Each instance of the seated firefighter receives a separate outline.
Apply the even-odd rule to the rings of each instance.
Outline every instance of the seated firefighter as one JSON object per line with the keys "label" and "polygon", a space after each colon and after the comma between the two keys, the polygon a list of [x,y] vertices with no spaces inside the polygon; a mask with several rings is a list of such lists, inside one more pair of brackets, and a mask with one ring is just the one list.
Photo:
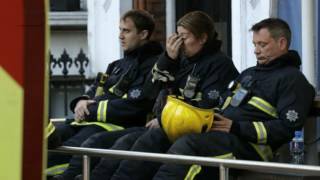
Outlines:
{"label": "seated firefighter", "polygon": [[[137,131],[124,136],[117,140],[112,149],[137,151],[150,152],[165,153],[173,141],[178,137],[180,133],[175,134],[172,138],[168,138],[163,129],[166,125],[162,123],[162,127],[159,127],[165,116],[170,118],[174,113],[179,111],[185,117],[181,119],[194,121],[189,124],[190,131],[181,134],[196,131],[200,132],[209,130],[213,117],[213,113],[212,109],[218,105],[220,101],[220,94],[227,90],[228,83],[237,77],[238,73],[231,59],[220,51],[221,41],[217,39],[217,34],[214,27],[214,23],[210,16],[200,11],[195,11],[187,14],[180,19],[177,23],[177,32],[168,38],[166,44],[166,52],[162,54],[152,70],[153,74],[154,86],[161,83],[164,89],[160,92],[154,109],[158,117],[147,124],[148,129],[141,131]],[[109,158],[102,158],[92,171],[90,179],[94,180],[103,179],[150,179],[157,169],[154,165],[155,163],[121,160]],[[103,140],[104,131],[88,139],[82,146],[89,147],[99,148],[99,142]],[[197,123],[197,118],[201,118],[204,122],[203,126]]]}
{"label": "seated firefighter", "polygon": [[[49,148],[54,148],[60,145],[79,147],[87,138],[96,133],[103,131],[114,131],[133,126],[144,126],[148,115],[152,110],[156,97],[147,96],[148,92],[144,89],[145,84],[149,81],[151,82],[151,70],[158,58],[158,56],[163,50],[160,43],[150,41],[149,39],[152,34],[155,27],[155,23],[153,18],[148,12],[140,10],[132,10],[127,12],[121,17],[119,38],[124,52],[124,57],[109,64],[105,74],[101,74],[97,77],[96,81],[86,94],[74,99],[69,106],[74,113],[74,119],[68,120],[65,124],[54,126],[50,123],[48,130],[49,136],[48,143]],[[67,166],[71,156],[58,154],[48,153],[48,164],[47,175],[54,175],[62,172]],[[116,133],[108,140],[110,147],[118,137],[122,136],[122,133]]]}
{"label": "seated firefighter", "polygon": [[[293,137],[295,131],[301,129],[308,114],[315,94],[314,89],[299,70],[301,62],[299,55],[296,51],[288,50],[290,44],[291,32],[287,23],[280,19],[274,18],[270,18],[261,21],[252,26],[254,50],[257,60],[257,65],[248,69],[241,73],[234,83],[230,87],[229,94],[224,103],[221,114],[216,114],[215,119],[212,126],[212,130],[206,133],[186,135],[177,140],[170,148],[167,153],[172,154],[191,155],[221,158],[231,158],[262,161],[268,161],[273,157],[273,153],[282,145],[289,142]],[[198,165],[188,165],[164,164],[158,170],[153,179],[164,179],[168,180],[173,179],[212,179],[217,178],[219,172],[217,168],[209,167],[202,167]]]}

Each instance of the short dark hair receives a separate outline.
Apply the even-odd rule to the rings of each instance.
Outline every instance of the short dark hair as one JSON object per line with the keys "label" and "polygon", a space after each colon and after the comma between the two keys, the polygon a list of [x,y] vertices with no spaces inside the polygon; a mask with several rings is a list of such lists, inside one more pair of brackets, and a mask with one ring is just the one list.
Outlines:
{"label": "short dark hair", "polygon": [[188,13],[179,19],[177,23],[177,26],[181,26],[188,30],[193,34],[194,34],[196,38],[200,38],[205,32],[207,34],[208,38],[207,42],[210,41],[214,40],[217,38],[217,34],[215,30],[214,23],[213,19],[207,14],[201,11],[195,11]]}
{"label": "short dark hair", "polygon": [[291,42],[291,31],[289,26],[284,20],[277,18],[267,18],[253,25],[250,30],[254,32],[257,32],[263,28],[264,28],[268,29],[273,39],[278,39],[281,37],[285,37],[287,41],[288,42],[287,47],[289,47]]}
{"label": "short dark hair", "polygon": [[132,20],[136,27],[139,33],[140,31],[146,30],[148,31],[148,35],[147,38],[148,40],[151,36],[155,28],[155,22],[153,16],[148,12],[144,10],[131,10],[127,12],[120,18],[124,21],[128,18],[129,18]]}

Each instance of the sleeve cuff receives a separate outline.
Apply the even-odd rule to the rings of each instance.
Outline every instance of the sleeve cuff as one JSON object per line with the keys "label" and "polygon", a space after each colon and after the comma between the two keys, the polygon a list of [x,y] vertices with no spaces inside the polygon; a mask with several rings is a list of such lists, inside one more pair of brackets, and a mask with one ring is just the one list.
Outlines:
{"label": "sleeve cuff", "polygon": [[170,72],[175,69],[176,69],[177,65],[178,67],[178,62],[180,61],[172,59],[167,55],[167,52],[164,52],[160,57],[157,63],[158,68],[161,70],[168,69],[169,71]]}
{"label": "sleeve cuff", "polygon": [[74,114],[74,110],[77,103],[81,100],[86,100],[90,99],[90,97],[86,95],[85,95],[78,97],[72,100],[69,107],[70,107],[70,109]]}
{"label": "sleeve cuff", "polygon": [[240,124],[238,122],[234,121],[233,121],[230,131],[232,134],[239,135],[240,133]]}

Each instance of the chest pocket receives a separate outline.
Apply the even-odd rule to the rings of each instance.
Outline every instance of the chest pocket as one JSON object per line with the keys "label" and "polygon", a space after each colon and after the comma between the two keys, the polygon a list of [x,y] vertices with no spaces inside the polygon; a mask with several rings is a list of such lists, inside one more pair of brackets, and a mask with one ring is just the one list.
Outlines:
{"label": "chest pocket", "polygon": [[118,82],[123,72],[122,68],[116,67],[115,66],[108,78],[108,80],[105,87],[108,88],[109,88],[114,85]]}

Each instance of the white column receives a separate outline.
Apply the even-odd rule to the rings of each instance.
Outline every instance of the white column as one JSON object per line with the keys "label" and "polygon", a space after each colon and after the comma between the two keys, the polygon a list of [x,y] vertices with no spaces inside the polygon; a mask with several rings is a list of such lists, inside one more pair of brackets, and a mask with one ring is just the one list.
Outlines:
{"label": "white column", "polygon": [[302,39],[302,70],[309,82],[315,86],[316,85],[315,70],[315,39],[316,39],[314,31],[315,29],[315,22],[314,18],[315,12],[314,10],[315,4],[313,0],[302,0],[301,3],[301,13]]}
{"label": "white column", "polygon": [[249,31],[252,25],[264,19],[269,17],[272,13],[272,4],[273,0],[233,0],[232,3],[232,57],[236,67],[240,71],[252,66],[256,66],[256,59],[254,55],[254,47],[252,43],[252,32]]}
{"label": "white column", "polygon": [[176,17],[175,15],[176,11],[175,7],[176,1],[174,0],[166,0],[166,36],[168,37],[176,31],[176,23],[175,21]]}
{"label": "white column", "polygon": [[[301,22],[302,30],[301,28],[302,40],[302,71],[308,80],[314,87],[316,86],[315,61],[315,39],[316,41],[315,32],[315,19],[314,17],[316,13],[314,9],[316,5],[313,0],[301,0]],[[304,136],[305,142],[309,142],[317,138],[317,122],[315,118],[309,118],[306,122],[304,128]],[[318,165],[319,163],[317,143],[314,143],[305,147],[307,152],[306,157],[306,163],[314,165]]]}
{"label": "white column", "polygon": [[246,47],[247,49],[245,37],[247,28],[245,22],[245,12],[246,14],[245,6],[243,6],[244,3],[239,0],[233,0],[231,10],[232,8],[232,58],[235,65],[238,70],[238,71],[242,71],[244,69],[245,65],[245,61],[246,57],[241,57],[246,55]]}
{"label": "white column", "polygon": [[122,56],[120,44],[118,37],[119,33],[119,23],[122,13],[132,8],[132,2],[128,1],[112,0],[87,0],[88,10],[88,44],[89,58],[91,61],[91,72],[90,76],[93,77],[99,72],[105,72],[106,69],[109,63],[120,58]]}

